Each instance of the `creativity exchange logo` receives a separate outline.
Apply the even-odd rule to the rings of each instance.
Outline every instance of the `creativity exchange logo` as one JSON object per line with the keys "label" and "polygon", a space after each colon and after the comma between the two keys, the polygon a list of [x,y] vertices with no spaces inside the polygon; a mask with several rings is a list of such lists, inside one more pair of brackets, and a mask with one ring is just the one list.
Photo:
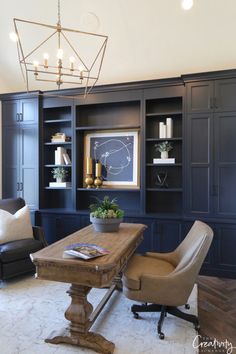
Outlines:
{"label": "creativity exchange logo", "polygon": [[192,344],[194,349],[198,349],[201,348],[201,353],[205,352],[208,353],[217,353],[215,354],[221,353],[232,354],[236,348],[236,347],[234,347],[232,343],[226,339],[222,341],[215,339],[217,338],[202,337],[201,335],[197,335],[194,339]]}

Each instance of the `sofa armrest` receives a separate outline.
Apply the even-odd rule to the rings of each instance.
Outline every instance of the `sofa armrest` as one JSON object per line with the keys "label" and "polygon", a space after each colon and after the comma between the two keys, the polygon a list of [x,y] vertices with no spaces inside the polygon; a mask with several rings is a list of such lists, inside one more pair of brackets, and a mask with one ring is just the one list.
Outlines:
{"label": "sofa armrest", "polygon": [[44,234],[43,228],[42,228],[38,226],[33,226],[33,234],[35,239],[41,241],[45,248],[48,245],[46,240]]}

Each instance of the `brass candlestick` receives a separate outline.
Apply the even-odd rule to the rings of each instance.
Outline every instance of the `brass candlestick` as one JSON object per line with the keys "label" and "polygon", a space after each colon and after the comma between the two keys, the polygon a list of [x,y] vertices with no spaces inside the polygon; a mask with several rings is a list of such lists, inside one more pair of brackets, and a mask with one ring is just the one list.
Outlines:
{"label": "brass candlestick", "polygon": [[95,185],[97,189],[101,187],[103,183],[101,178],[102,174],[102,164],[99,162],[96,163],[95,175],[96,177],[94,181],[94,185]]}
{"label": "brass candlestick", "polygon": [[93,184],[93,178],[92,174],[87,174],[85,180],[86,185],[87,187],[85,188],[92,188]]}
{"label": "brass candlestick", "polygon": [[92,158],[88,157],[86,163],[86,176],[85,181],[87,188],[91,188],[93,186],[93,182],[94,180],[93,181],[92,169],[93,171],[92,162]]}

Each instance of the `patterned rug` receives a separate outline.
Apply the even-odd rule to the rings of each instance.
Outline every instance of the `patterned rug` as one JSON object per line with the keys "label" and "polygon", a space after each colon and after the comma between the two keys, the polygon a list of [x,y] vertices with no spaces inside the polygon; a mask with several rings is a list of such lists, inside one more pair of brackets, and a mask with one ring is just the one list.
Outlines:
{"label": "patterned rug", "polygon": [[[28,276],[6,282],[1,284],[0,295],[0,316],[1,320],[0,341],[0,354],[63,354],[78,353],[91,354],[96,352],[90,350],[68,345],[61,344],[57,345],[44,343],[44,339],[54,330],[61,329],[69,323],[64,317],[64,313],[70,303],[70,298],[66,292],[69,288],[68,284],[39,280]],[[133,302],[125,298],[121,292],[114,292],[112,296],[93,326],[93,330],[103,335],[109,340],[115,343],[115,354],[190,354],[197,353],[192,344],[196,334],[192,324],[177,318],[168,315],[164,323],[163,330],[166,339],[160,340],[157,334],[156,327],[159,314],[155,313],[142,314],[142,319],[135,320],[129,310]],[[104,294],[105,290],[93,289],[89,295],[89,300],[95,307]],[[197,314],[197,287],[195,286],[189,300],[190,308],[189,313]]]}

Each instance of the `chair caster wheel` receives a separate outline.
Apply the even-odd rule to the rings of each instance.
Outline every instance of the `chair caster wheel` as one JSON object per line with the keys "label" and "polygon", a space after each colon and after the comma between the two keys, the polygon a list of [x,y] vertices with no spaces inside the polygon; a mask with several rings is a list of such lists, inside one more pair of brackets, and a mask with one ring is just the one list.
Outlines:
{"label": "chair caster wheel", "polygon": [[138,313],[134,312],[133,314],[135,319],[139,319],[140,317]]}
{"label": "chair caster wheel", "polygon": [[162,341],[165,337],[164,333],[160,332],[162,333],[159,333],[159,337]]}
{"label": "chair caster wheel", "polygon": [[185,304],[185,309],[189,310],[190,309],[190,305],[189,304]]}

